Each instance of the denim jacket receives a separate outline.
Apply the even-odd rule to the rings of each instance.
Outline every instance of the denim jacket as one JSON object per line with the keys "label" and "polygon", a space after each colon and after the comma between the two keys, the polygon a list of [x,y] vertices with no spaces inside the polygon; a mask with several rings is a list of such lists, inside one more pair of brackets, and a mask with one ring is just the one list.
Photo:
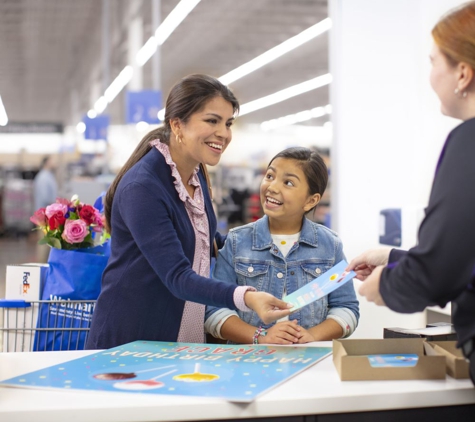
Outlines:
{"label": "denim jacket", "polygon": [[[285,257],[273,243],[268,224],[268,217],[265,216],[258,221],[230,230],[224,246],[220,251],[213,273],[214,278],[242,285],[254,286],[258,291],[266,291],[279,298],[283,297],[284,291],[288,295],[307,284],[345,258],[342,249],[342,242],[335,233],[326,227],[304,218],[299,241],[295,243]],[[344,337],[349,336],[357,326],[359,315],[359,307],[352,280],[328,295],[302,308],[291,315],[290,320],[296,319],[299,325],[307,329],[319,324],[328,318],[333,319],[343,327]],[[245,322],[255,327],[260,326],[268,328],[274,324],[265,325],[255,312],[244,312],[207,306],[205,327],[208,333],[220,338],[220,328],[224,319],[232,315],[237,315]]]}

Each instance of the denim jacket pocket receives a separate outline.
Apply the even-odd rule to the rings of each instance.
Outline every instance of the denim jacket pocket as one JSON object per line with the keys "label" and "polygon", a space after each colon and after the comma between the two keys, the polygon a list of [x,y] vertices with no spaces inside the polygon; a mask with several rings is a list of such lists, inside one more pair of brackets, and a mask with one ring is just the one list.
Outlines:
{"label": "denim jacket pocket", "polygon": [[262,290],[264,282],[267,277],[268,279],[269,265],[261,262],[237,261],[235,264],[235,271],[237,275],[239,285],[243,285],[255,287],[258,290]]}

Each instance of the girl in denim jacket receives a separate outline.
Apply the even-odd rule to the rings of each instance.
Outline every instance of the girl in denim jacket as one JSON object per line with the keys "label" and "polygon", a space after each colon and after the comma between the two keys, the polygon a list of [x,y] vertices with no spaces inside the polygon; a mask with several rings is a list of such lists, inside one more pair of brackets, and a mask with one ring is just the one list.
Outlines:
{"label": "girl in denim jacket", "polygon": [[[212,277],[243,286],[251,286],[260,291],[268,292],[279,298],[292,293],[322,274],[345,258],[340,239],[333,231],[306,218],[306,214],[318,204],[325,190],[328,179],[328,171],[322,158],[318,153],[307,148],[295,147],[280,152],[270,162],[260,188],[260,197],[265,216],[258,221],[230,230],[224,246],[220,251]],[[265,343],[288,344],[329,340],[349,336],[356,328],[359,317],[359,308],[352,280],[328,295],[298,310],[289,317],[266,326],[255,312],[236,312],[225,308],[207,307],[205,328],[212,336],[236,343]]]}

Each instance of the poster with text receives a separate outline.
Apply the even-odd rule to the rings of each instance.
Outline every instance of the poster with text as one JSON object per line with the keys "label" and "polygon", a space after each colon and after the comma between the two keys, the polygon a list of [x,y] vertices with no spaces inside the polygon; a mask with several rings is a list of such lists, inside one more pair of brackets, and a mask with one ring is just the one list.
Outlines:
{"label": "poster with text", "polygon": [[276,386],[331,354],[332,349],[328,347],[308,347],[261,345],[222,345],[191,343],[137,341],[110,349],[94,353],[90,355],[2,381],[0,386],[11,386],[29,388],[41,388],[69,390],[83,390],[208,397],[216,397],[238,402],[249,402],[265,391]]}

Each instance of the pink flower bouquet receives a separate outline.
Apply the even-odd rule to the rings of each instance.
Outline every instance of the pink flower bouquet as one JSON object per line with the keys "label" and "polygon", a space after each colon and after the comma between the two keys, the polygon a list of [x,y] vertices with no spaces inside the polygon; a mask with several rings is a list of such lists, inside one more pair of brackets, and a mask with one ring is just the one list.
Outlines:
{"label": "pink flower bouquet", "polygon": [[103,244],[110,236],[106,231],[104,225],[104,216],[94,207],[80,202],[76,194],[69,200],[62,198],[57,198],[56,202],[44,208],[38,209],[30,219],[37,227],[34,229],[43,231],[44,237],[37,243],[46,244],[57,249],[72,250],[93,247]]}

